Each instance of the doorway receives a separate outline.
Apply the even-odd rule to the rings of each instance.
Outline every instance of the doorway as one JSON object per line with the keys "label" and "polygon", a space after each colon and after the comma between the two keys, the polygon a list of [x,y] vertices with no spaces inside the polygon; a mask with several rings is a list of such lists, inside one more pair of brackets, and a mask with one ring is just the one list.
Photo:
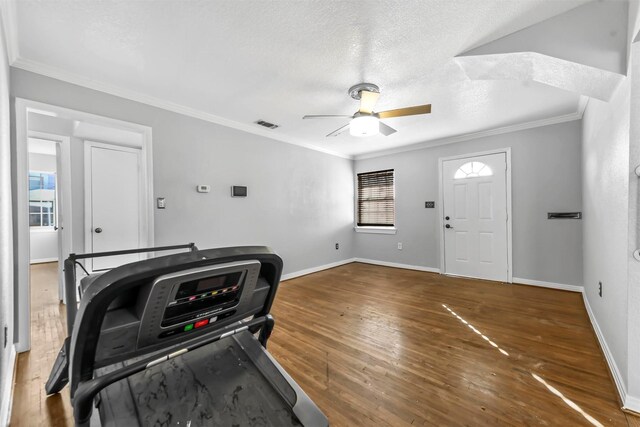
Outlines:
{"label": "doorway", "polygon": [[30,237],[29,252],[31,265],[45,263],[56,263],[58,283],[58,299],[66,303],[63,286],[63,261],[71,251],[72,227],[70,219],[72,210],[69,137],[39,132],[29,132],[28,142],[29,230]]}
{"label": "doorway", "polygon": [[441,270],[443,274],[484,279],[511,283],[512,279],[511,228],[511,183],[510,148],[488,152],[478,153],[440,159],[441,250]]}
{"label": "doorway", "polygon": [[[46,139],[45,134],[61,135],[69,139],[71,172],[69,179],[73,203],[73,208],[58,210],[58,219],[66,217],[64,232],[73,225],[73,235],[66,240],[68,248],[60,251],[65,259],[68,253],[86,253],[85,236],[88,231],[88,225],[84,223],[84,164],[83,149],[84,141],[90,140],[137,149],[140,154],[139,166],[142,185],[140,193],[139,224],[139,246],[153,246],[154,237],[152,152],[151,145],[152,135],[150,127],[38,102],[17,98],[15,102],[16,132],[16,207],[15,213],[16,237],[14,245],[15,270],[14,311],[14,337],[16,352],[24,352],[31,349],[30,261],[29,184],[28,137]],[[57,201],[58,208],[62,208],[66,199],[62,193]],[[64,184],[58,176],[60,187],[64,190]],[[63,287],[63,282],[59,280],[59,287]]]}

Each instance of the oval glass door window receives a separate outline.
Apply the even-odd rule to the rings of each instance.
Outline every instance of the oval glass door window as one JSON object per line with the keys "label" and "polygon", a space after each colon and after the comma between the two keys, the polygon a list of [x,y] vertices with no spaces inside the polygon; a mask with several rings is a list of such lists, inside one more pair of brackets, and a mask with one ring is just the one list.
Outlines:
{"label": "oval glass door window", "polygon": [[455,173],[454,179],[460,179],[480,177],[491,176],[493,175],[493,172],[489,166],[481,162],[474,161],[463,164]]}

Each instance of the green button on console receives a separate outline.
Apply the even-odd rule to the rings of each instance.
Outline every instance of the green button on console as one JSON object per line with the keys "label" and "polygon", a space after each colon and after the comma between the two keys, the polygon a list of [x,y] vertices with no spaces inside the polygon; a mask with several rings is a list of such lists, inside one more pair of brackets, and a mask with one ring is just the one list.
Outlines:
{"label": "green button on console", "polygon": [[185,325],[184,330],[185,331],[189,331],[193,329],[194,325],[192,324],[187,324],[189,325]]}

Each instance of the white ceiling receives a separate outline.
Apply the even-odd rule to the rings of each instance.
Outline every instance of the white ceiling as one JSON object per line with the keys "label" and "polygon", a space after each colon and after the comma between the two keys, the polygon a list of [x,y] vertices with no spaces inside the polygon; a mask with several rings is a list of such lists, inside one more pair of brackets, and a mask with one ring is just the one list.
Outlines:
{"label": "white ceiling", "polygon": [[[16,66],[42,72],[119,94],[275,138],[351,156],[522,123],[575,114],[579,104],[579,94],[533,81],[501,80],[471,80],[454,58],[463,52],[584,4],[586,0],[500,0],[336,1],[46,1],[20,0],[9,5],[9,36]],[[344,134],[336,138],[325,138],[326,134],[347,122],[340,120],[301,120],[303,114],[353,114],[358,104],[346,94],[349,86],[364,81],[379,85],[382,93],[376,111],[431,102],[433,114],[385,121],[399,131],[388,137],[357,138]],[[281,125],[277,130],[266,130],[252,123],[260,118]]]}

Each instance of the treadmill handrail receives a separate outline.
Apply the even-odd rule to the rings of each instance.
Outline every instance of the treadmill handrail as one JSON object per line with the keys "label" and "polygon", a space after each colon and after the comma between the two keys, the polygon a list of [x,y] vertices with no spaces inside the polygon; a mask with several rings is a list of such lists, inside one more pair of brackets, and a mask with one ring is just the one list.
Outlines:
{"label": "treadmill handrail", "polygon": [[98,393],[106,387],[112,384],[158,364],[163,363],[173,358],[211,343],[247,330],[254,327],[259,326],[263,327],[270,323],[273,328],[273,319],[271,315],[266,315],[255,318],[249,321],[232,324],[221,330],[217,333],[181,347],[177,351],[175,346],[165,351],[140,361],[79,384],[73,398],[74,414],[76,425],[81,426],[88,423],[91,417],[93,400]]}
{"label": "treadmill handrail", "polygon": [[71,253],[68,258],[81,259],[94,258],[130,254],[136,253],[157,252],[171,250],[185,249],[189,249],[192,251],[197,250],[196,244],[192,242],[187,244],[165,246],[146,248],[127,249],[127,250],[110,251],[91,253],[79,254]]}

